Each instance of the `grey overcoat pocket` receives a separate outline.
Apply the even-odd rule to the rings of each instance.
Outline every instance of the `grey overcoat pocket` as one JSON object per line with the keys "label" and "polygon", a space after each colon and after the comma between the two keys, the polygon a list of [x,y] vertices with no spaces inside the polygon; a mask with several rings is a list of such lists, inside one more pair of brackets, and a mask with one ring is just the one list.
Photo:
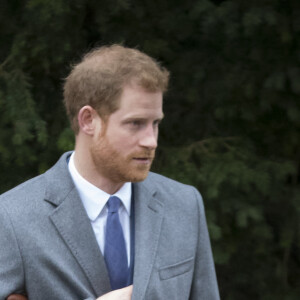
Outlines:
{"label": "grey overcoat pocket", "polygon": [[161,280],[165,280],[171,278],[185,273],[189,271],[193,268],[194,261],[194,257],[192,257],[190,258],[175,264],[164,267],[159,269],[159,275]]}

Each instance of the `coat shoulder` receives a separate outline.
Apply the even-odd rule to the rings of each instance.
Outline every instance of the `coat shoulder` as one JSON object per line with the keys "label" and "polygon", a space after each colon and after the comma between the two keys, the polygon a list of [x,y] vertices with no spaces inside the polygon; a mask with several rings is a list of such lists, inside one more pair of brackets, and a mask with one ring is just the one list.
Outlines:
{"label": "coat shoulder", "polygon": [[44,190],[42,187],[45,185],[44,182],[45,181],[44,174],[35,177],[24,182],[9,190],[1,195],[0,196],[0,203],[4,204],[9,203],[14,203],[19,201],[22,199],[30,197],[31,198],[35,198],[44,195]]}
{"label": "coat shoulder", "polygon": [[147,178],[143,183],[149,191],[154,193],[167,205],[174,207],[184,207],[197,210],[198,207],[203,207],[203,202],[202,197],[198,190],[194,187],[190,185],[185,184],[159,174],[154,173],[150,172]]}
{"label": "coat shoulder", "polygon": [[27,206],[31,207],[35,202],[45,198],[49,192],[49,190],[57,190],[66,189],[66,187],[72,186],[72,182],[68,175],[66,160],[67,156],[71,153],[64,153],[61,157],[56,164],[44,173],[26,181],[22,183],[8,191],[0,195],[0,205],[8,207],[22,207],[27,208]]}
{"label": "coat shoulder", "polygon": [[159,190],[163,189],[164,191],[174,193],[182,191],[190,193],[192,192],[193,193],[198,192],[196,188],[190,185],[179,182],[175,180],[162,175],[156,173],[150,172],[147,178],[144,182],[148,185],[152,186],[158,190]]}

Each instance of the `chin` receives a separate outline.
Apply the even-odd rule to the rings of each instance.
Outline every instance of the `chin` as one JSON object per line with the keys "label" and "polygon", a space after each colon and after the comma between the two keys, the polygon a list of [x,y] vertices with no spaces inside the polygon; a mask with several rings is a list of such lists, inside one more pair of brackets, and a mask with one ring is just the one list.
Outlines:
{"label": "chin", "polygon": [[126,181],[131,182],[140,182],[146,179],[148,175],[149,171],[145,171],[147,172],[139,172],[139,174],[130,174],[130,176],[128,176],[128,180]]}

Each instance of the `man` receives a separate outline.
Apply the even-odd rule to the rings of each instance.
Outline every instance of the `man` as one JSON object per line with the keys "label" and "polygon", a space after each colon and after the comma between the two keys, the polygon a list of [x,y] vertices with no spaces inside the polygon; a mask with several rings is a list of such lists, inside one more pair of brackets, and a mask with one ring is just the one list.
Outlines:
{"label": "man", "polygon": [[76,139],[74,152],[65,153],[50,170],[2,195],[0,199],[0,299],[25,299],[13,294],[27,295],[30,300],[41,299],[120,299],[181,299],[219,299],[218,290],[210,244],[201,196],[195,188],[181,184],[165,177],[149,172],[157,144],[159,122],[163,119],[162,96],[168,85],[168,72],[159,66],[153,59],[137,50],[115,45],[98,49],[86,55],[80,63],[75,66],[66,80],[64,88],[64,102]]}

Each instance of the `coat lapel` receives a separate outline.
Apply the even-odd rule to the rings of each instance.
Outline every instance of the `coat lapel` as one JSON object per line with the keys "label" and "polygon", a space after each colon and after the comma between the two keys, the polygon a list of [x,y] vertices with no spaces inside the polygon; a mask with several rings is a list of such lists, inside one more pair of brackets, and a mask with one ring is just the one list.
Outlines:
{"label": "coat lapel", "polygon": [[153,266],[161,229],[164,209],[163,203],[158,200],[155,196],[155,191],[150,191],[145,185],[145,183],[134,184],[135,217],[135,253],[134,276],[133,283],[134,287],[133,292],[132,299],[143,299],[149,281]]}
{"label": "coat lapel", "polygon": [[91,224],[75,187],[67,169],[65,154],[57,164],[50,170],[46,176],[48,181],[47,185],[48,189],[46,193],[46,201],[58,206],[50,216],[51,220],[64,241],[81,267],[83,271],[89,280],[93,288],[96,295],[101,295],[110,291],[110,285],[105,263],[104,259],[98,246]]}

